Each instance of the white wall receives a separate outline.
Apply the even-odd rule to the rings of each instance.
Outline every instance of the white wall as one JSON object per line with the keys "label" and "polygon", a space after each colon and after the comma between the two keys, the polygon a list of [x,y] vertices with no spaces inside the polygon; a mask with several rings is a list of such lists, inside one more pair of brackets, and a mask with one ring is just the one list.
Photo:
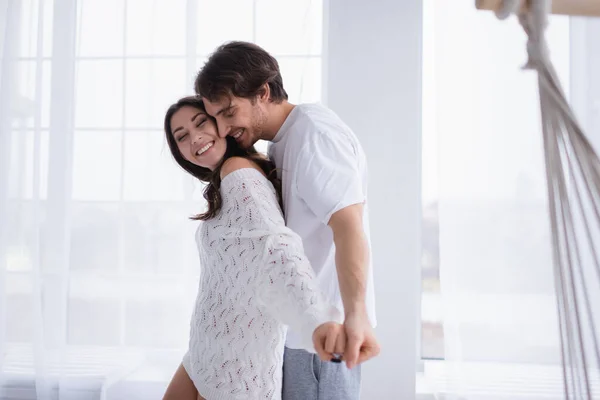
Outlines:
{"label": "white wall", "polygon": [[583,129],[587,134],[589,139],[595,146],[596,150],[600,152],[600,75],[596,74],[600,67],[600,41],[596,38],[600,37],[600,19],[576,17],[572,18],[571,29],[571,70],[577,72],[571,75],[570,86],[571,84],[570,98],[572,106],[578,117]]}
{"label": "white wall", "polygon": [[330,0],[325,2],[325,53],[329,56],[324,64],[324,101],[356,132],[367,154],[370,173],[369,197],[378,322],[377,334],[382,346],[381,356],[363,366],[363,399],[396,399],[409,400],[415,398],[415,374],[417,355],[417,333],[420,289],[421,149],[421,66],[422,2],[418,0]]}
{"label": "white wall", "polygon": [[[572,73],[570,77],[570,101],[584,132],[598,154],[600,154],[600,74],[600,39],[600,18],[571,18],[570,32],[571,46],[571,69]],[[592,255],[591,248],[586,245],[581,245],[580,249],[583,259],[583,275],[586,282],[586,289],[592,309],[592,315],[597,327],[600,323],[600,282],[594,268],[595,263]],[[594,334],[589,323],[583,322],[582,327],[584,340],[586,346],[592,343]],[[600,244],[600,231],[596,222],[591,217],[588,221],[596,247]],[[588,363],[588,369],[600,368],[600,364],[590,357]],[[588,218],[592,216],[592,210],[588,203],[587,211]],[[595,339],[600,341],[600,332],[595,332]],[[580,243],[585,243],[584,237],[580,236],[578,239]],[[588,319],[588,315],[584,313],[584,321]],[[587,194],[583,194],[583,199],[588,198]],[[600,378],[600,373],[595,375]],[[594,353],[592,349],[590,356]]]}

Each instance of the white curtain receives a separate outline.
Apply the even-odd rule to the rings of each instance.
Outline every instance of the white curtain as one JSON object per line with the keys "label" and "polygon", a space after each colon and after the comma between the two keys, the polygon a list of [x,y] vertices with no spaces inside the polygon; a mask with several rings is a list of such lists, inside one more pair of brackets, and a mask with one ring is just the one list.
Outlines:
{"label": "white curtain", "polygon": [[[517,20],[500,21],[491,13],[476,11],[473,2],[434,1],[431,11],[433,20],[433,50],[429,61],[434,65],[429,70],[425,111],[433,120],[425,125],[431,151],[435,152],[435,170],[428,178],[435,179],[439,232],[440,293],[438,305],[443,322],[444,362],[431,362],[426,365],[426,375],[441,398],[516,400],[520,399],[563,398],[560,345],[543,156],[537,80],[534,72],[519,69],[526,61],[526,37]],[[600,101],[600,90],[591,73],[583,76],[589,56],[600,60],[600,37],[594,29],[582,30],[577,38],[588,37],[587,47],[574,56],[573,44],[582,45],[569,37],[574,27],[598,22],[552,16],[547,34],[553,61],[567,94],[575,75],[588,90],[580,90],[577,95],[595,93],[596,102]],[[590,287],[592,303],[600,314],[600,289],[597,276]],[[591,140],[600,143],[599,126],[583,122]],[[580,103],[590,119],[599,112],[588,99]],[[590,363],[592,381],[599,385],[598,365]]]}
{"label": "white curtain", "polygon": [[253,40],[277,56],[292,102],[321,100],[322,1],[312,0],[285,2],[270,0],[0,0],[0,399],[160,399],[187,345],[189,320],[197,288],[199,265],[193,237],[197,224],[187,218],[202,210],[201,186],[174,165],[162,135],[162,119],[167,107],[181,96],[193,94],[193,78],[209,53],[226,40]]}

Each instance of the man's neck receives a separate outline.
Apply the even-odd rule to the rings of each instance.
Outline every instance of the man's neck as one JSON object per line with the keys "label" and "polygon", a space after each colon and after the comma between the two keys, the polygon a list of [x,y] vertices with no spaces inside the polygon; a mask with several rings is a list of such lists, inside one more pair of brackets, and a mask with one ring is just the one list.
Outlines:
{"label": "man's neck", "polygon": [[269,106],[268,113],[269,113],[267,122],[263,128],[263,133],[261,139],[271,141],[274,139],[281,127],[295,106],[287,101],[282,101],[284,102],[277,104],[272,102]]}

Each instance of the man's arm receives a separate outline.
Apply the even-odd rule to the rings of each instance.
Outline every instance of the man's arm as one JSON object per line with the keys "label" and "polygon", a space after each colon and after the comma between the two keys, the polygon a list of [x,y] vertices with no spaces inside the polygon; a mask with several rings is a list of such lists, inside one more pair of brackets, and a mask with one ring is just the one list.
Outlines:
{"label": "man's arm", "polygon": [[303,173],[298,175],[296,183],[299,195],[318,219],[332,228],[336,252],[336,267],[345,315],[344,327],[347,340],[343,356],[350,368],[379,354],[379,348],[368,318],[365,302],[369,263],[368,244],[365,236],[363,222],[363,205],[366,198],[359,169],[356,150],[350,142],[337,133],[315,134],[298,153],[297,169],[302,169]]}
{"label": "man's arm", "polygon": [[344,323],[347,340],[344,356],[348,369],[378,355],[380,350],[369,320],[365,302],[369,263],[369,253],[367,241],[364,233],[363,220],[363,204],[355,204],[344,208],[334,213],[329,221],[329,225],[332,229],[336,248],[336,266],[345,315]]}
{"label": "man's arm", "polygon": [[362,220],[363,212],[363,204],[355,204],[342,209],[334,213],[329,221],[329,225],[333,231],[336,250],[336,266],[345,313],[367,313],[365,302],[369,254],[368,246],[364,233]]}

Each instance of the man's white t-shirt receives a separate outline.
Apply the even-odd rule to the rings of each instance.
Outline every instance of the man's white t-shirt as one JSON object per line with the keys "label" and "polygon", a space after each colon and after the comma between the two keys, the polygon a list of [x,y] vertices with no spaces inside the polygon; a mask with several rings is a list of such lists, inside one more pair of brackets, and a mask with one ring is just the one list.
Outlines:
{"label": "man's white t-shirt", "polygon": [[[372,265],[370,251],[370,241],[367,196],[367,166],[365,154],[357,138],[351,130],[334,112],[319,104],[302,104],[294,107],[275,137],[269,147],[268,154],[275,164],[282,182],[282,192],[286,225],[298,234],[302,239],[306,255],[314,270],[320,287],[327,299],[343,313],[343,304],[339,287],[335,261],[335,248],[332,231],[328,224],[331,216],[336,212],[351,205],[364,203],[364,228],[369,250],[369,261],[366,303],[368,313],[372,326],[376,324]],[[290,348],[301,348],[301,341],[293,331],[288,331],[286,346]]]}

